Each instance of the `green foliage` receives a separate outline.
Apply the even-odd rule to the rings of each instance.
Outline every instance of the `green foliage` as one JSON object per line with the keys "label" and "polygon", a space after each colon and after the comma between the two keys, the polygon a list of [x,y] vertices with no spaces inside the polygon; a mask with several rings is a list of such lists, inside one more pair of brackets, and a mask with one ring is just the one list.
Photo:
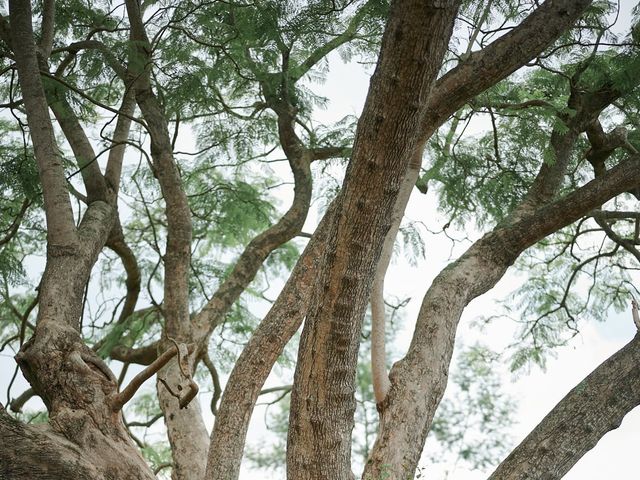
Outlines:
{"label": "green foliage", "polygon": [[402,243],[402,249],[404,253],[404,258],[413,266],[417,266],[418,262],[425,259],[425,244],[419,228],[420,224],[417,222],[410,222],[405,224],[401,225],[399,232]]}
{"label": "green foliage", "polygon": [[132,347],[143,344],[149,337],[156,338],[159,333],[159,324],[160,314],[154,307],[137,311],[130,315],[123,323],[114,323],[112,326],[106,325],[107,331],[106,335],[101,339],[100,347],[96,353],[103,358],[107,358],[112,349],[117,345],[121,345],[127,347]]}
{"label": "green foliage", "polygon": [[15,414],[17,419],[24,423],[35,425],[44,424],[48,422],[49,418],[47,412],[43,411],[26,411]]}
{"label": "green foliage", "polygon": [[[142,1],[152,57],[152,86],[166,113],[170,132],[176,136],[175,153],[194,222],[189,306],[196,313],[233,270],[239,256],[254,238],[279,220],[287,207],[277,187],[290,182],[290,174],[270,163],[283,158],[277,114],[283,110],[295,117],[295,133],[306,148],[342,148],[339,158],[313,163],[314,205],[321,213],[339,191],[358,119],[351,115],[330,124],[316,124],[314,114],[329,104],[314,88],[329,75],[329,55],[336,52],[346,61],[372,62],[377,54],[390,2],[383,0],[355,0],[172,2]],[[637,8],[632,33],[623,42],[607,29],[616,3],[596,0],[578,26],[568,31],[524,73],[518,72],[472,100],[431,138],[422,186],[435,188],[442,209],[460,228],[472,222],[483,229],[506,220],[528,190],[541,166],[557,161],[549,144],[549,136],[567,134],[567,122],[577,111],[569,106],[571,87],[590,92],[604,86],[621,91],[620,99],[600,116],[606,131],[621,124],[629,129],[629,143],[640,150],[640,110]],[[506,314],[522,318],[520,337],[511,352],[514,371],[534,363],[543,365],[549,354],[578,331],[579,321],[602,320],[611,307],[620,310],[628,303],[635,258],[598,233],[592,220],[553,235],[528,251],[516,265],[530,277],[525,286],[508,299]],[[86,342],[101,345],[98,353],[105,358],[115,345],[139,348],[161,337],[163,282],[167,224],[162,193],[146,157],[149,147],[148,131],[134,122],[119,200],[125,237],[137,260],[143,282],[137,312],[121,323],[117,322],[126,280],[120,259],[110,253],[102,254],[92,282],[84,314]],[[121,67],[141,61],[128,39],[128,27],[122,6],[106,1],[63,0],[56,2],[56,39],[49,63],[58,80],[43,76],[43,83],[68,101],[96,146],[109,148],[114,119],[93,101],[118,109],[124,92]],[[19,232],[0,247],[0,343],[18,349],[19,317],[32,302],[34,285],[22,263],[45,250],[40,186],[27,132],[8,115],[0,123],[0,240],[11,230],[26,199],[31,205],[20,220]],[[496,371],[498,355],[476,345],[459,353],[450,388],[434,422],[433,438],[439,448],[437,456],[480,470],[492,465],[504,450],[514,404],[502,395]],[[294,238],[271,253],[253,282],[225,317],[212,340],[211,356],[223,374],[229,372],[242,348],[270,304],[270,297],[293,266],[304,241]],[[460,13],[463,19],[442,71],[448,70],[469,52],[482,47],[531,12],[531,2],[493,0],[490,6],[465,0]],[[356,466],[364,464],[376,435],[378,414],[374,405],[369,364],[370,318],[366,318],[356,380],[356,423],[353,449]],[[256,468],[277,469],[283,466],[289,405],[287,396],[267,413],[268,425],[276,439],[267,446],[249,446],[247,456]],[[592,167],[583,159],[589,142],[580,138],[561,194],[593,178]],[[424,258],[426,249],[418,222],[402,224],[400,250],[412,263]],[[160,412],[151,386],[126,409],[130,419],[149,420]],[[6,78],[0,87],[5,103],[21,97],[12,75],[14,58],[7,56],[0,63]],[[171,460],[168,444],[147,442],[142,452],[155,468]],[[295,360],[295,340],[280,358],[279,375],[289,377]],[[63,149],[64,167],[75,187],[82,189],[73,154]],[[635,225],[623,220],[611,226],[624,238],[633,239]],[[387,309],[393,321],[387,336],[390,345],[400,325],[393,316],[405,301]],[[71,52],[66,46],[89,38],[99,44]],[[606,162],[609,169],[628,153],[619,149]],[[637,207],[626,199],[609,206],[618,210]],[[42,15],[42,0],[34,3],[35,17]],[[475,43],[469,51],[464,40],[475,34]],[[19,103],[11,114],[25,120]],[[74,203],[74,214],[85,208]],[[196,145],[189,153],[183,143]],[[135,433],[150,431],[136,426]]]}

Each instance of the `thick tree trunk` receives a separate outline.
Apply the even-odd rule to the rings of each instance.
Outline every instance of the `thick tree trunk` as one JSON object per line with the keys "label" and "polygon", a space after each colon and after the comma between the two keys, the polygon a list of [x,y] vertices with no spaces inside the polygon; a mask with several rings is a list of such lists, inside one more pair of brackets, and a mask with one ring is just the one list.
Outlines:
{"label": "thick tree trunk", "polygon": [[351,477],[351,431],[353,426],[355,370],[362,317],[371,293],[371,285],[386,233],[391,226],[391,217],[409,162],[418,148],[419,127],[424,107],[450,37],[458,4],[452,2],[420,2],[394,2],[383,40],[381,53],[357,132],[352,159],[347,171],[343,190],[338,198],[336,220],[330,227],[331,244],[323,257],[323,269],[317,281],[321,286],[311,300],[301,340],[292,396],[287,455],[288,479],[347,479]]}
{"label": "thick tree trunk", "polygon": [[625,415],[640,403],[640,334],[636,334],[632,341],[604,362],[566,395],[561,401],[499,466],[488,480],[553,480],[560,479],[608,432],[619,427]]}
{"label": "thick tree trunk", "polygon": [[[162,383],[158,382],[156,386],[160,406],[164,415],[173,461],[172,479],[188,479],[200,480],[204,478],[204,472],[209,444],[209,437],[204,424],[200,404],[197,397],[184,409],[180,409],[178,400],[170,394]],[[176,361],[170,363],[158,373],[158,379],[162,379],[173,389],[184,380]]]}
{"label": "thick tree trunk", "polygon": [[103,434],[98,430],[84,429],[90,436],[91,442],[80,445],[56,432],[48,425],[26,425],[13,418],[0,406],[0,478],[8,480],[58,480],[62,479],[95,480],[109,480],[113,479],[132,480],[151,480],[155,477],[142,458],[135,453],[135,449],[130,443],[121,443]]}
{"label": "thick tree trunk", "polygon": [[[256,397],[277,355],[260,355],[262,351],[280,351],[295,331],[307,308],[306,282],[293,275],[291,280],[300,279],[297,295],[294,288],[290,293],[288,286],[283,293],[282,310],[295,298],[296,307],[280,314],[279,301],[255,333],[255,340],[250,341],[237,363],[231,376],[216,419],[209,458],[209,479],[219,475],[223,478],[236,478],[239,467],[247,427]],[[429,101],[429,115],[425,122],[430,124],[423,132],[423,138],[429,138],[436,127],[467,100],[510,73],[537,54],[550,43],[575,20],[590,2],[549,1],[538,9],[519,27],[482,51],[471,55],[469,59],[438,82],[437,101]],[[412,183],[418,176],[420,165],[417,161],[407,174],[408,182]],[[396,208],[397,212],[403,212],[409,197],[400,195]],[[395,233],[388,236],[393,244]],[[319,227],[316,235],[326,231]],[[271,335],[276,330],[278,335]]]}

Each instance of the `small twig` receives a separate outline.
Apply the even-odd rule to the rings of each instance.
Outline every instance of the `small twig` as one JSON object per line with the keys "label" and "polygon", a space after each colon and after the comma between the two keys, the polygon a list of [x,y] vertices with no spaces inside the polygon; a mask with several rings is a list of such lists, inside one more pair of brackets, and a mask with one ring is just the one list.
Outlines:
{"label": "small twig", "polygon": [[[111,400],[113,410],[118,411],[130,400],[143,383],[156,373],[172,359],[175,355],[179,353],[179,349],[176,343],[176,345],[170,348],[161,355],[152,363],[146,368],[132,379],[125,389],[113,396]],[[187,349],[190,354],[195,350],[195,344],[190,344]]]}
{"label": "small twig", "polygon": [[33,389],[34,388],[29,388],[17,397],[10,401],[9,406],[12,411],[16,413],[20,412],[25,403],[33,397],[37,395]]}
{"label": "small twig", "polygon": [[126,426],[129,427],[143,427],[147,428],[154,424],[156,421],[163,417],[163,413],[160,413],[155,415],[151,418],[145,422],[136,421],[126,422]]}
{"label": "small twig", "polygon": [[284,392],[288,393],[292,389],[292,385],[282,385],[284,386],[273,387],[264,389],[260,391],[259,396],[271,393],[284,391]]}
{"label": "small twig", "polygon": [[154,475],[156,475],[162,470],[166,468],[173,467],[173,463],[169,462],[165,462],[165,463],[158,464],[154,469]]}

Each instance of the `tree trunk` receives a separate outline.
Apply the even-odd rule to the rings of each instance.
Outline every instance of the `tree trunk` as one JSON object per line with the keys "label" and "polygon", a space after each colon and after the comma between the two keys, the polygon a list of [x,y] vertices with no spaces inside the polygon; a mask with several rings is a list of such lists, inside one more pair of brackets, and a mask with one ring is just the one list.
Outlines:
{"label": "tree trunk", "polygon": [[290,277],[275,303],[253,334],[234,366],[223,394],[212,433],[206,476],[207,480],[236,480],[239,475],[241,462],[251,415],[260,392],[272,368],[289,340],[298,329],[306,313],[317,273],[322,267],[320,260],[328,242],[328,228],[324,228],[333,221],[335,208],[332,204],[313,237],[298,261]]}
{"label": "tree trunk", "polygon": [[390,229],[393,209],[410,161],[419,146],[419,127],[427,99],[450,37],[458,4],[452,1],[435,3],[421,1],[393,3],[376,71],[373,76],[369,93],[359,124],[352,157],[338,202],[336,220],[330,226],[330,244],[322,259],[323,271],[318,274],[318,288],[311,301],[301,339],[292,395],[287,454],[287,476],[293,479],[351,479],[351,431],[353,426],[355,374],[362,317],[371,293],[371,285],[386,233]]}
{"label": "tree trunk", "polygon": [[[165,321],[163,335],[166,340],[160,343],[169,346],[168,338],[184,343],[193,341],[188,296],[189,292],[188,281],[190,273],[192,231],[191,214],[188,202],[174,157],[165,111],[155,94],[151,86],[152,49],[146,33],[138,0],[126,0],[126,8],[130,23],[130,35],[133,44],[130,65],[135,81],[133,85],[136,101],[146,122],[150,137],[154,174],[158,180],[164,200],[167,223],[167,244],[164,258],[164,296],[162,310]],[[204,477],[208,447],[208,437],[199,406],[193,404],[181,409],[177,400],[158,382],[158,394],[172,451],[174,479],[199,480]],[[173,386],[180,382],[180,373],[175,360],[157,375],[159,379],[166,379],[167,383]],[[193,369],[199,352],[194,353],[189,363]]]}
{"label": "tree trunk", "polygon": [[[118,410],[114,409],[111,400],[117,392],[116,380],[106,365],[84,343],[79,332],[84,290],[93,266],[115,219],[115,208],[101,200],[90,204],[78,228],[74,223],[61,159],[58,154],[38,66],[32,28],[30,2],[12,1],[10,5],[11,39],[44,195],[48,234],[46,268],[40,285],[38,318],[34,335],[22,345],[16,359],[26,378],[48,408],[49,426],[38,427],[24,426],[6,416],[6,412],[0,411],[3,447],[1,451],[3,470],[16,463],[16,456],[34,455],[33,471],[27,472],[18,467],[9,474],[10,478],[51,478],[50,473],[77,468],[79,477],[150,479],[153,475],[128,435]],[[53,463],[49,471],[43,461],[35,458],[39,452],[33,446],[38,446]]]}
{"label": "tree trunk", "polygon": [[103,434],[98,430],[84,428],[90,442],[80,445],[55,432],[49,425],[26,425],[13,418],[0,405],[0,478],[10,480],[58,480],[62,479],[95,480],[151,480],[156,478],[130,442],[123,443]]}
{"label": "tree trunk", "polygon": [[437,276],[424,298],[411,345],[406,356],[393,366],[390,377],[392,386],[382,409],[381,429],[362,478],[375,478],[386,475],[390,478],[402,478],[413,475],[436,409],[443,395],[458,322],[463,310],[470,301],[493,287],[523,251],[550,233],[574,222],[587,213],[640,181],[640,171],[637,167],[640,157],[636,156],[622,162],[600,178],[592,181],[566,197],[526,214],[512,223],[500,226],[480,239],[455,262],[446,268]]}

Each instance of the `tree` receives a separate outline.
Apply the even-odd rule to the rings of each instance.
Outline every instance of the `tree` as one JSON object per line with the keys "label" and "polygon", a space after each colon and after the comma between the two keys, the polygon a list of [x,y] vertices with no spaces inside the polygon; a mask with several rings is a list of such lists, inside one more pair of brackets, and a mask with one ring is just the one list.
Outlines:
{"label": "tree", "polygon": [[[445,389],[459,317],[470,301],[491,289],[524,252],[541,251],[546,265],[559,273],[551,280],[533,269],[527,311],[540,313],[526,330],[517,363],[541,357],[543,350],[576,328],[575,309],[600,307],[571,293],[574,282],[589,266],[606,264],[605,281],[594,282],[591,292],[620,306],[628,295],[629,269],[637,268],[638,216],[633,203],[640,181],[637,142],[638,78],[637,29],[620,39],[611,33],[608,17],[615,7],[604,2],[550,0],[542,4],[491,0],[481,5],[453,0],[261,2],[58,2],[47,0],[34,4],[12,0],[1,24],[5,105],[3,168],[7,178],[0,263],[7,294],[2,306],[12,317],[3,321],[4,345],[17,349],[16,363],[49,413],[46,425],[25,424],[0,407],[2,475],[11,478],[154,478],[139,448],[148,446],[130,433],[122,411],[146,379],[158,374],[150,421],[163,415],[170,447],[172,474],[175,479],[238,478],[249,419],[271,369],[303,322],[291,392],[287,448],[287,477],[298,479],[350,479],[358,353],[366,307],[372,306],[372,375],[380,424],[362,478],[412,478]],[[575,388],[501,464],[490,478],[560,478],[640,401],[637,337]],[[424,192],[435,186],[443,209],[458,223],[474,218],[485,234],[437,276],[424,297],[409,350],[386,374],[384,279],[405,207],[415,185]],[[320,127],[313,124],[314,104],[321,104],[309,81],[326,74],[327,57],[335,51],[377,63],[360,119]],[[349,159],[342,183],[313,234],[302,233],[321,174],[314,166],[332,159]],[[277,180],[259,170],[276,152],[284,153],[294,184],[291,206],[280,216],[267,192]],[[260,323],[253,322],[246,298],[268,291],[268,279],[291,269],[285,285]],[[18,261],[45,250],[47,262],[36,292],[15,288],[23,280]],[[196,393],[204,365],[211,378],[216,419],[209,439]],[[460,138],[460,123],[488,117],[492,129],[471,139]],[[572,248],[582,235],[604,239],[592,257],[577,257]],[[221,341],[224,332],[247,341],[239,355]],[[178,138],[196,136],[197,154],[180,153]],[[227,354],[234,361],[223,391],[218,372]],[[108,282],[127,287],[125,296],[110,304]],[[452,36],[464,30],[469,27],[468,44],[459,52]],[[122,386],[130,365],[142,365],[126,387]],[[120,259],[123,276],[110,273],[115,264],[107,249]],[[125,157],[125,150],[139,154],[138,166]],[[99,287],[90,278],[101,265]],[[157,450],[155,468],[166,466]],[[310,238],[300,254],[300,236]],[[115,361],[125,364],[116,378]],[[47,230],[38,227],[43,211]]]}

